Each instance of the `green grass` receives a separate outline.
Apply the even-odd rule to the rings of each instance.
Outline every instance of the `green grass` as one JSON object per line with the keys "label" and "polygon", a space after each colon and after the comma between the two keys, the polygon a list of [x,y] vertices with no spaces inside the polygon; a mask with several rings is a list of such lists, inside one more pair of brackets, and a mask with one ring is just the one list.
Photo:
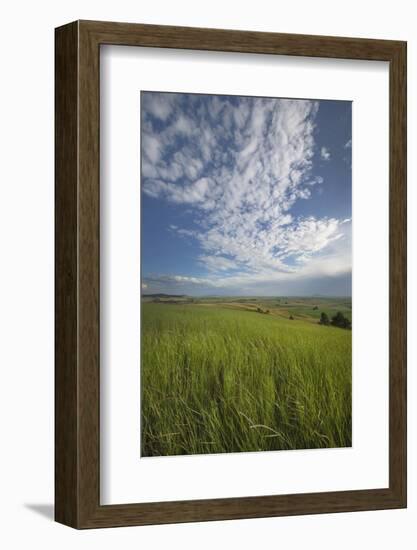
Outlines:
{"label": "green grass", "polygon": [[336,447],[351,446],[351,331],[320,326],[311,319],[291,321],[274,314],[263,315],[251,310],[223,307],[219,302],[211,305],[142,303],[142,355],[141,376],[142,398],[142,456],[149,456]]}

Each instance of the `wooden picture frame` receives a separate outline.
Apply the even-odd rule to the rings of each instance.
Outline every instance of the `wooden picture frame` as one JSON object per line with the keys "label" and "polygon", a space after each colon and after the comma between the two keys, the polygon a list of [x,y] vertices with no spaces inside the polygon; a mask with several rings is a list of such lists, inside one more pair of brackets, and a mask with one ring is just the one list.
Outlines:
{"label": "wooden picture frame", "polygon": [[[406,507],[406,42],[253,32],[87,21],[77,21],[56,29],[56,257],[55,484],[55,521],[76,528],[92,528],[187,522],[402,508]],[[389,143],[389,204],[390,208],[389,277],[390,310],[389,318],[389,488],[318,493],[116,505],[100,505],[99,490],[100,401],[99,308],[99,200],[99,64],[100,46],[106,44],[150,47],[364,60],[389,61],[390,102]]]}

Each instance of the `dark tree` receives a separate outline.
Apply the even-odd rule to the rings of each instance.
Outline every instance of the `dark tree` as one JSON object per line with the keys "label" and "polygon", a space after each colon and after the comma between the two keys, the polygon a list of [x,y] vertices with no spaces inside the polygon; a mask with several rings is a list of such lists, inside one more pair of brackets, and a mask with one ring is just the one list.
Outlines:
{"label": "dark tree", "polygon": [[339,311],[336,315],[332,317],[331,323],[333,326],[345,329],[351,329],[351,321],[347,318]]}
{"label": "dark tree", "polygon": [[294,317],[291,315],[290,314],[289,320],[294,320]]}
{"label": "dark tree", "polygon": [[328,315],[324,312],[322,312],[320,318],[319,324],[327,326],[331,323],[330,322]]}

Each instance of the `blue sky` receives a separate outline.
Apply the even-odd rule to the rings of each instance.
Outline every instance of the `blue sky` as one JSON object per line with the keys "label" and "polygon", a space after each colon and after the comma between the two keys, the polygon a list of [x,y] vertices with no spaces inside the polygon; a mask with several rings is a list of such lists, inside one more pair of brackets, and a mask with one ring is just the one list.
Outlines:
{"label": "blue sky", "polygon": [[149,92],[141,92],[141,236],[142,292],[199,295],[351,295],[351,102]]}

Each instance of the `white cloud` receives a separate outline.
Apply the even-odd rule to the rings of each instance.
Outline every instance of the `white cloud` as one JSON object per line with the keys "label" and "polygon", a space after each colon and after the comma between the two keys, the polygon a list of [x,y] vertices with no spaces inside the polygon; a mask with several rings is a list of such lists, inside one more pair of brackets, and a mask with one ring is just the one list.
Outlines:
{"label": "white cloud", "polygon": [[173,95],[169,94],[152,93],[148,92],[141,93],[141,99],[144,112],[150,113],[151,115],[160,120],[165,121],[168,119],[172,111],[172,103]]}
{"label": "white cloud", "polygon": [[228,271],[236,269],[236,262],[227,258],[223,256],[213,255],[209,255],[205,256],[203,255],[199,257],[199,262],[201,263],[211,271],[218,272],[224,271]]}
{"label": "white cloud", "polygon": [[326,161],[330,160],[331,156],[330,152],[328,148],[323,146],[321,149],[320,154],[322,159]]}
{"label": "white cloud", "polygon": [[[338,239],[334,239],[326,249],[326,251],[312,257],[307,254],[298,256],[299,261],[296,267],[285,271],[268,268],[261,270],[241,270],[231,274],[230,270],[234,261],[220,256],[204,256],[199,258],[208,268],[211,276],[203,277],[191,277],[183,275],[156,275],[146,278],[148,285],[156,291],[162,289],[168,289],[173,292],[213,294],[241,294],[243,290],[249,294],[279,294],[280,290],[285,294],[291,292],[291,284],[296,284],[298,289],[303,287],[303,283],[308,283],[305,288],[311,293],[311,280],[316,281],[321,293],[327,294],[327,286],[331,280],[350,276],[351,268],[351,225],[349,221],[343,224],[343,233]],[[347,284],[346,294],[349,294],[349,285]]]}
{"label": "white cloud", "polygon": [[145,134],[142,141],[142,150],[145,156],[147,161],[149,161],[154,164],[157,164],[160,158],[161,144],[157,138],[157,137],[147,134]]}
{"label": "white cloud", "polygon": [[352,146],[352,140],[350,139],[345,143],[344,148],[351,148]]}
{"label": "white cloud", "polygon": [[302,255],[318,252],[327,246],[329,243],[342,237],[340,230],[341,223],[336,219],[318,219],[310,217],[302,220],[282,233],[280,246],[283,251],[283,255],[301,254]]}
{"label": "white cloud", "polygon": [[176,133],[191,136],[195,131],[195,127],[190,119],[188,119],[182,115],[180,115],[176,120],[174,124],[174,128],[176,132]]}

